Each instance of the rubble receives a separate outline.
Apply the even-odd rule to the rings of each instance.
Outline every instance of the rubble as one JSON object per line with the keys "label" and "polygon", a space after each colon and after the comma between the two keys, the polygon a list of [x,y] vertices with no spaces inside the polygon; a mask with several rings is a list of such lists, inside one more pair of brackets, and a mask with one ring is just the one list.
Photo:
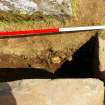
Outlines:
{"label": "rubble", "polygon": [[63,14],[67,15],[71,15],[72,14],[71,3],[70,4],[71,0],[14,0],[16,1],[10,0],[1,0],[0,3],[0,10],[3,11],[8,11],[6,12],[10,11],[14,13],[18,11],[20,14],[26,14],[31,15],[36,12],[39,11],[39,12],[43,12],[43,14],[50,15],[48,14],[52,15],[50,14],[57,15],[61,15],[59,14],[65,15]]}

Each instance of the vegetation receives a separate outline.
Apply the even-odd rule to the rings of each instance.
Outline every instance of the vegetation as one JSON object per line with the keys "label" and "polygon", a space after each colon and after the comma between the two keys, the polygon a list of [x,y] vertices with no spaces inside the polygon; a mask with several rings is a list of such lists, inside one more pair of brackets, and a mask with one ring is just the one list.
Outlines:
{"label": "vegetation", "polygon": [[43,15],[42,13],[38,12],[35,13],[31,15],[22,14],[14,13],[10,12],[12,11],[6,12],[4,12],[0,11],[0,31],[5,31],[12,30],[10,31],[20,30],[27,29],[31,29],[36,28],[34,29],[39,28],[43,28],[47,27],[45,28],[52,27],[57,27],[61,26],[60,27],[64,25],[68,18],[68,16],[57,16]]}

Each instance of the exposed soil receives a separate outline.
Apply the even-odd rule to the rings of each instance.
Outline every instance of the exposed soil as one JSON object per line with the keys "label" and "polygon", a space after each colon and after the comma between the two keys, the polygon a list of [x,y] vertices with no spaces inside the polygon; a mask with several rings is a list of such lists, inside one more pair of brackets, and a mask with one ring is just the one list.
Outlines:
{"label": "exposed soil", "polygon": [[[95,49],[96,37],[92,37],[94,38],[90,38],[92,39],[90,40],[83,46],[73,54],[72,59],[71,61],[65,61],[65,63],[54,73],[50,73],[46,71],[43,69],[37,69],[31,68],[31,67],[30,63],[29,65],[27,64],[26,68],[22,69],[23,68],[12,68],[8,69],[4,68],[0,69],[0,80],[1,82],[6,81],[10,81],[24,79],[36,79],[34,78],[39,79],[37,78],[42,79],[48,79],[65,78],[95,78],[94,72],[95,72],[93,68],[94,54]],[[1,65],[5,65],[4,64],[2,64],[6,62],[1,62],[3,63],[0,63]],[[6,58],[3,59],[8,59],[8,55],[7,58],[5,55]],[[22,62],[18,64],[20,64],[24,62],[21,60]],[[13,66],[13,63],[11,65]],[[14,65],[14,66],[18,66],[16,65]],[[10,64],[9,65],[10,67]]]}

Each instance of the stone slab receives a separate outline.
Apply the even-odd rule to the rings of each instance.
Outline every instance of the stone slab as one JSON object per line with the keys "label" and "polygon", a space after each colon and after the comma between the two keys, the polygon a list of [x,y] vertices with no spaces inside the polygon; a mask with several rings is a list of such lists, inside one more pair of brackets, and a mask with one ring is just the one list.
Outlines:
{"label": "stone slab", "polygon": [[13,82],[5,83],[0,83],[0,105],[103,105],[104,97],[104,84],[100,80],[94,79],[58,79],[54,80],[46,79],[35,79],[31,80],[22,80]]}
{"label": "stone slab", "polygon": [[98,39],[96,44],[96,48],[94,61],[94,65],[96,73],[95,72],[96,76],[97,76],[103,80],[105,81],[105,40],[104,35],[105,37],[105,31],[100,34],[102,35],[97,38]]}

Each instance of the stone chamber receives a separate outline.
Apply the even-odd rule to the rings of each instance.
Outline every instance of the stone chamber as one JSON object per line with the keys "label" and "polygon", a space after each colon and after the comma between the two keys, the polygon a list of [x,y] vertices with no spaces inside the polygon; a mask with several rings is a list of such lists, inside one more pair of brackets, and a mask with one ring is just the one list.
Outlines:
{"label": "stone chamber", "polygon": [[[0,36],[0,105],[105,105],[105,84],[104,86],[105,80],[105,30],[94,30],[92,31],[74,32],[36,35],[8,37]],[[34,0],[19,0],[15,1],[11,0],[0,0],[0,31],[11,31],[24,30],[37,29],[63,27],[86,26],[105,25],[105,0],[100,0],[100,3],[96,0]]]}

